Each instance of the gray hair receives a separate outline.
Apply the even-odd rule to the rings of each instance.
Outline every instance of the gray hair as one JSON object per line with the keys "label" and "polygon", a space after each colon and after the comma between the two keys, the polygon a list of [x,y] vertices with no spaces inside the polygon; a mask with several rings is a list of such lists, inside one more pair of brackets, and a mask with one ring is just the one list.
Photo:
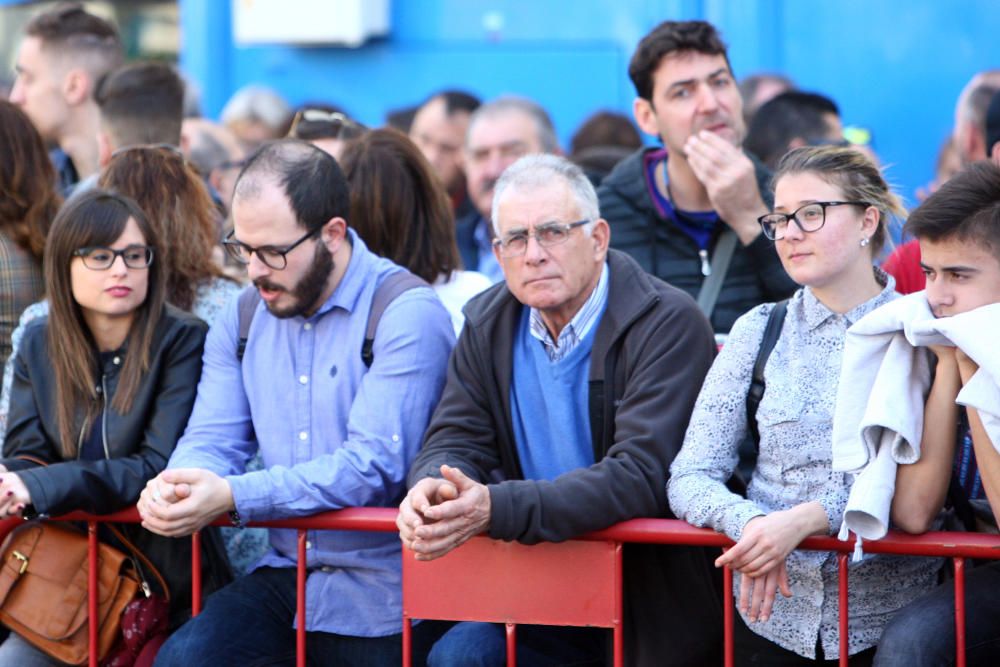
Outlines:
{"label": "gray hair", "polygon": [[535,124],[538,141],[544,152],[553,153],[560,151],[554,126],[550,117],[543,107],[530,99],[514,96],[503,96],[481,105],[471,114],[468,129],[466,146],[472,129],[478,121],[487,118],[493,118],[512,112],[519,112],[531,118]]}
{"label": "gray hair", "polygon": [[250,84],[235,92],[224,107],[220,116],[222,123],[227,125],[238,120],[260,121],[275,131],[279,131],[291,115],[291,109],[286,101],[275,91],[264,86]]}
{"label": "gray hair", "polygon": [[569,188],[577,205],[581,218],[590,221],[583,229],[588,236],[592,231],[594,222],[600,217],[598,201],[595,189],[590,181],[578,166],[564,157],[548,154],[536,154],[522,157],[506,169],[498,180],[495,187],[491,215],[494,231],[499,237],[499,221],[498,217],[499,205],[507,190],[538,189],[552,184],[553,178],[560,178]]}

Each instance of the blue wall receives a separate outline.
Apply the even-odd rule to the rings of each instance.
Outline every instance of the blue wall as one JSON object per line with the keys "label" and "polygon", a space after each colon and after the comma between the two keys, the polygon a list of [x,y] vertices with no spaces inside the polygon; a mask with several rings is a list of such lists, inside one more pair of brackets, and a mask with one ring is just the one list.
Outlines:
{"label": "blue wall", "polygon": [[[950,129],[955,98],[974,71],[1000,65],[1000,3],[992,1],[871,0],[557,0],[392,0],[391,35],[356,49],[276,46],[234,47],[229,0],[180,0],[182,28],[182,68],[203,86],[205,114],[216,116],[231,92],[255,80],[273,86],[294,104],[308,100],[337,102],[366,124],[379,125],[387,110],[417,103],[431,91],[444,87],[465,88],[486,98],[509,92],[532,97],[550,109],[564,145],[585,116],[602,107],[630,113],[633,91],[625,70],[637,41],[661,19],[703,18],[717,24],[730,47],[730,56],[738,77],[763,69],[784,71],[805,88],[827,93],[840,104],[845,123],[867,126],[874,130],[876,150],[889,167],[888,174],[911,203],[915,188],[931,179],[937,148]],[[486,17],[501,18],[502,27],[488,31]]]}

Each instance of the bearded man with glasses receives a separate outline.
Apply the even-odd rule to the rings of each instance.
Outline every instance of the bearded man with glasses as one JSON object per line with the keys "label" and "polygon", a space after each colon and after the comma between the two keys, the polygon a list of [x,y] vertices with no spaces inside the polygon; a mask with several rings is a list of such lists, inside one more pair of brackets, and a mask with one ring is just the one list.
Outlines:
{"label": "bearded man with glasses", "polygon": [[[466,324],[451,360],[448,381],[408,480],[411,487],[397,518],[401,540],[421,559],[439,558],[477,533],[528,544],[564,540],[631,518],[670,516],[664,492],[667,468],[680,446],[694,400],[715,352],[711,327],[690,296],[645,273],[628,255],[608,249],[611,231],[600,215],[594,188],[579,167],[554,155],[531,155],[519,159],[498,179],[493,200],[494,252],[506,279],[472,300],[466,308]],[[712,664],[718,646],[714,633],[722,618],[709,557],[702,549],[627,545],[625,583],[626,665]],[[526,664],[603,664],[607,630],[518,626],[518,660]],[[503,664],[505,639],[503,626],[462,622],[447,632],[430,653],[429,666]]]}

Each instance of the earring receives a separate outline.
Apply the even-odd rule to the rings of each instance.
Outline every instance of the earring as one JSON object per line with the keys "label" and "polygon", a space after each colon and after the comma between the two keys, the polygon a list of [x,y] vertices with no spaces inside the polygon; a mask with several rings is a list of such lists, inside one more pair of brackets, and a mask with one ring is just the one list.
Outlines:
{"label": "earring", "polygon": [[860,241],[860,245],[861,247],[865,247],[869,245],[870,241],[870,239],[866,237]]}

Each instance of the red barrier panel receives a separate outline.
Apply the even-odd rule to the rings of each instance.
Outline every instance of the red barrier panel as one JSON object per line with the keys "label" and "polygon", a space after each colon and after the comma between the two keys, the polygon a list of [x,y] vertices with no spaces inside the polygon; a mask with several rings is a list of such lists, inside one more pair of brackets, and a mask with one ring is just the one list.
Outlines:
{"label": "red barrier panel", "polygon": [[[486,566],[474,556],[472,550],[487,548],[482,544],[498,544],[497,553],[529,554],[536,550],[571,548],[590,541],[612,545],[617,550],[625,542],[656,544],[729,547],[733,541],[714,531],[696,528],[678,520],[656,519],[633,519],[565,543],[528,546],[492,542],[478,537],[437,562],[451,582],[457,570],[444,570],[450,562],[454,567],[458,556],[468,550],[474,573],[483,580],[493,577],[495,572],[486,573]],[[953,559],[955,568],[956,614],[956,665],[965,666],[965,558],[1000,559],[1000,536],[974,533],[933,532],[917,536],[892,533],[882,540],[865,542],[864,549],[868,553],[947,557]],[[395,508],[352,508],[301,518],[256,522],[252,526],[298,530],[298,610],[300,617],[296,642],[298,665],[305,666],[305,577],[305,530],[334,530],[396,532]],[[839,553],[840,589],[840,663],[846,666],[847,557],[854,551],[854,541],[841,541],[831,537],[809,537],[798,548]],[[135,509],[96,517],[78,512],[55,519],[88,522],[92,553],[96,553],[96,524],[102,522],[139,522]],[[732,646],[733,601],[731,576],[727,569],[725,578],[724,623],[723,629],[727,667],[733,665]],[[518,561],[518,566],[528,569],[517,573],[504,558],[494,558],[493,568],[506,568],[507,582],[521,578],[532,581],[534,586],[541,586],[531,558]],[[195,534],[192,560],[193,614],[201,608],[200,552]],[[434,567],[434,562],[411,565],[409,556],[404,563],[404,594],[412,577],[422,577]],[[558,617],[545,616],[546,623],[571,625],[572,613],[559,601],[564,613]],[[0,522],[0,539],[22,521],[14,519]],[[617,577],[607,574],[614,582],[614,592],[621,605],[620,568]],[[475,620],[502,620],[494,610],[475,616]],[[404,610],[417,609],[426,601],[422,593],[416,607],[408,606],[414,601],[404,596]],[[464,610],[477,615],[476,609],[486,610],[491,601],[479,599],[480,606]],[[97,666],[96,642],[92,637],[90,664]],[[89,572],[91,591],[96,590],[95,565]],[[96,617],[96,604],[87,604],[91,619]],[[220,516],[215,525],[230,525],[227,518]],[[434,604],[432,587],[426,587],[430,605]],[[618,612],[618,622],[614,632],[621,633],[621,616]],[[409,612],[407,618],[420,618],[417,614]],[[598,584],[607,592],[606,581]],[[96,633],[96,626],[91,625],[90,634]],[[564,567],[570,563],[564,560],[559,564]]]}

